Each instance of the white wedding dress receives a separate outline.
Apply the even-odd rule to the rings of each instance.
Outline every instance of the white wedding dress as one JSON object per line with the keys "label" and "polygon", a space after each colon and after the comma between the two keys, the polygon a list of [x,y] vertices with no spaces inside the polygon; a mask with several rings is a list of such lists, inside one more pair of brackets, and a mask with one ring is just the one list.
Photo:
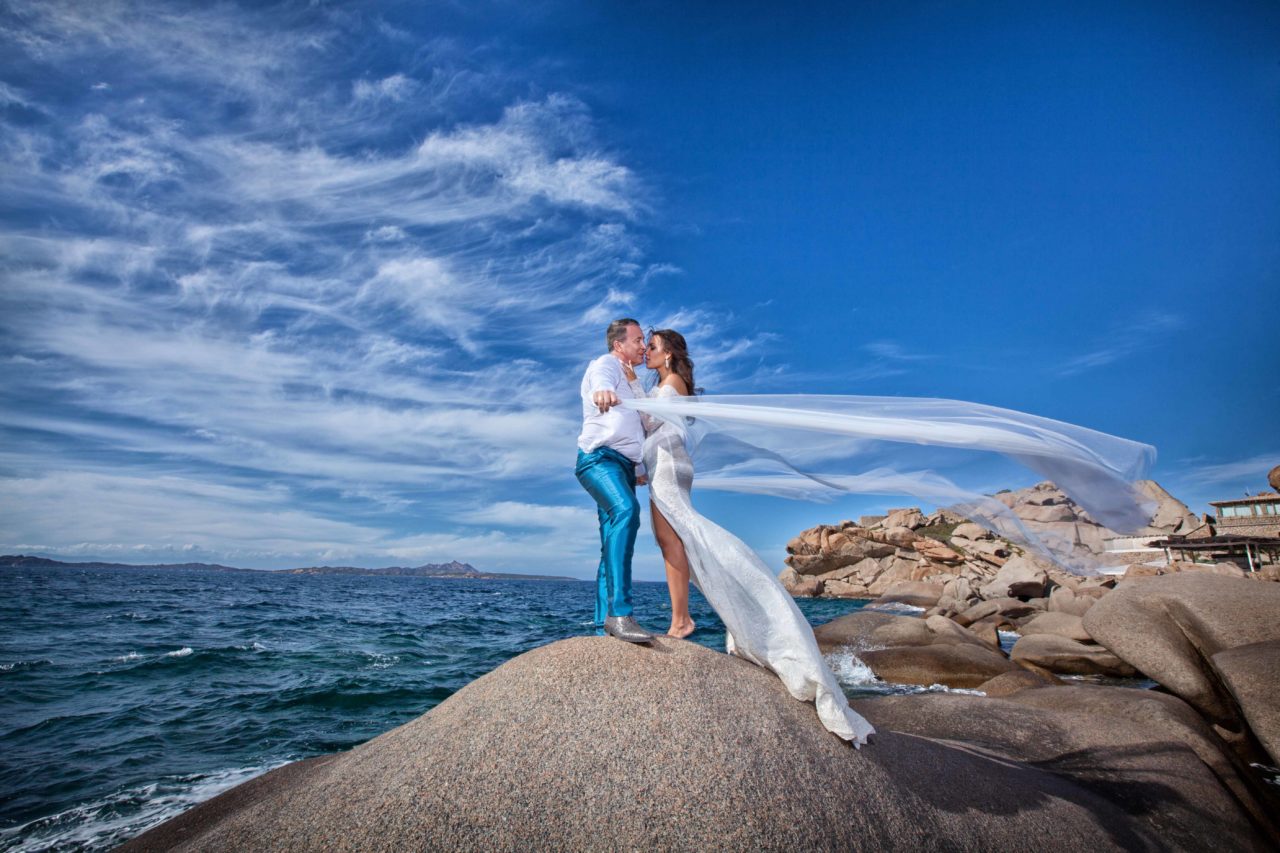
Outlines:
{"label": "white wedding dress", "polygon": [[[774,671],[794,698],[814,702],[820,721],[829,731],[860,746],[875,729],[848,706],[845,695],[821,655],[811,627],[792,598],[761,559],[738,538],[699,514],[692,506],[690,495],[694,473],[681,431],[673,424],[642,414],[648,435],[643,448],[643,461],[648,473],[651,499],[685,545],[691,579],[727,627],[727,651]],[[674,389],[664,385],[651,395],[657,397],[677,396]]]}

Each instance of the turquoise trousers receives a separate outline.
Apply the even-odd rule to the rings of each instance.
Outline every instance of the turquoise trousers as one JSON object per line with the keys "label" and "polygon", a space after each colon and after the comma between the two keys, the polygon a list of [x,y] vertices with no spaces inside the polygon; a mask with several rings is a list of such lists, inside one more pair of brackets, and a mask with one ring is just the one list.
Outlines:
{"label": "turquoise trousers", "polygon": [[580,483],[596,502],[601,536],[601,557],[598,569],[596,602],[594,619],[596,626],[602,626],[606,616],[628,616],[632,614],[631,589],[632,558],[639,524],[639,505],[635,493],[635,463],[617,451],[605,446],[588,453],[579,451],[575,473]]}

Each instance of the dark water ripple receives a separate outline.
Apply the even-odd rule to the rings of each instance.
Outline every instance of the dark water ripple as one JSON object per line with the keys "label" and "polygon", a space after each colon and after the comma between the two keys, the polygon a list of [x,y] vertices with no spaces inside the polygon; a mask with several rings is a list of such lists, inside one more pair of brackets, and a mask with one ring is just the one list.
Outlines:
{"label": "dark water ripple", "polygon": [[[181,571],[51,569],[3,571],[5,594],[0,600],[0,850],[105,850],[221,791],[283,763],[351,747],[414,718],[517,654],[558,639],[589,633],[594,584],[583,582],[481,581],[335,576],[298,576]],[[654,629],[664,628],[669,615],[664,584],[636,584],[636,612]],[[693,640],[723,650],[723,627],[696,592],[691,607],[699,628]],[[857,608],[856,602],[805,601],[800,604],[815,624]]]}

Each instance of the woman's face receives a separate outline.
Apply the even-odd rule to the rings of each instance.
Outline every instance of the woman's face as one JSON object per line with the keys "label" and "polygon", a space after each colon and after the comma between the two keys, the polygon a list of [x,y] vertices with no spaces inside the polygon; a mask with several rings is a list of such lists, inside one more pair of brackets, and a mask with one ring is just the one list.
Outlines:
{"label": "woman's face", "polygon": [[661,337],[655,334],[650,336],[649,342],[646,352],[646,367],[652,370],[656,370],[665,365],[666,355],[665,345]]}

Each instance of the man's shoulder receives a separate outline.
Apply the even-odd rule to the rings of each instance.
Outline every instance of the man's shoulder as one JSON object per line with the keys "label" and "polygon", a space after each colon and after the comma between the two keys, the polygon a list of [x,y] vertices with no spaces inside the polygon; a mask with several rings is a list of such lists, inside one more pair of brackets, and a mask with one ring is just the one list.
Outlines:
{"label": "man's shoulder", "polygon": [[612,373],[614,372],[621,373],[621,366],[617,359],[613,357],[611,353],[606,353],[593,359],[587,366],[587,370],[600,369],[606,370]]}

